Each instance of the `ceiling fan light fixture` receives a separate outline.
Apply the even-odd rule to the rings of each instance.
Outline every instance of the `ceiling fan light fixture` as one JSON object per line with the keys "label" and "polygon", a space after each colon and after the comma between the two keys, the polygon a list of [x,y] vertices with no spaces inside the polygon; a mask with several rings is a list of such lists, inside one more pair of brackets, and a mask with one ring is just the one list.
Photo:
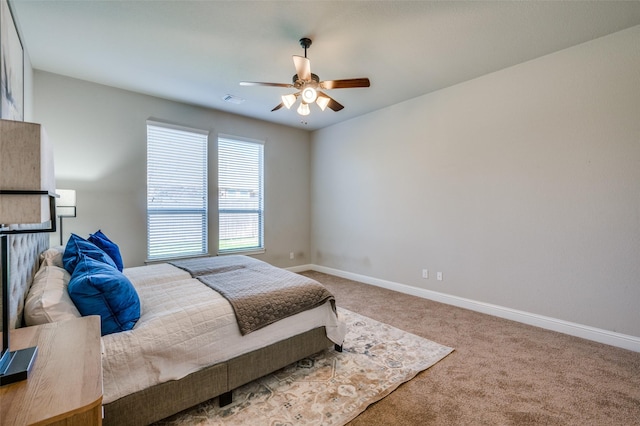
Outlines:
{"label": "ceiling fan light fixture", "polygon": [[305,116],[309,115],[310,113],[309,105],[307,103],[303,102],[301,102],[301,103],[297,110],[298,114]]}
{"label": "ceiling fan light fixture", "polygon": [[345,107],[321,90],[370,87],[370,82],[368,78],[357,78],[321,81],[319,76],[311,72],[311,68],[310,61],[307,57],[307,50],[311,44],[311,39],[307,38],[301,38],[300,45],[305,49],[305,56],[293,55],[293,61],[296,74],[293,75],[291,83],[281,83],[259,82],[242,81],[239,85],[246,86],[254,86],[281,87],[298,90],[295,94],[283,95],[281,97],[282,101],[270,111],[275,111],[280,110],[283,106],[289,109],[293,108],[299,97],[301,102],[297,109],[297,113],[305,117],[310,114],[310,104],[315,102],[323,112],[328,108],[335,112],[340,111]]}
{"label": "ceiling fan light fixture", "polygon": [[293,104],[295,103],[296,99],[296,98],[295,94],[289,94],[287,95],[283,95],[281,98],[284,105],[287,109],[290,109]]}
{"label": "ceiling fan light fixture", "polygon": [[318,95],[317,96],[317,91],[312,87],[307,87],[303,89],[302,93],[302,97],[303,101],[307,103],[311,103],[315,102]]}
{"label": "ceiling fan light fixture", "polygon": [[317,98],[316,103],[320,108],[323,112],[325,110],[328,105],[330,101],[330,98],[322,95],[319,95]]}

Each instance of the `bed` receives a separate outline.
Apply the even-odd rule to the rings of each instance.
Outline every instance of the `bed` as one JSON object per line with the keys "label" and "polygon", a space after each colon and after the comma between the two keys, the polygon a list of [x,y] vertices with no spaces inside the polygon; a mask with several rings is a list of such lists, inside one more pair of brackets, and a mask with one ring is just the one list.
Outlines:
{"label": "bed", "polygon": [[[344,326],[337,316],[333,297],[322,300],[318,305],[278,320],[270,320],[247,333],[237,320],[238,307],[212,288],[223,275],[235,282],[248,275],[275,274],[266,280],[293,279],[300,276],[246,256],[223,256],[208,258],[204,269],[211,269],[206,274],[193,269],[190,265],[162,263],[124,269],[122,273],[131,283],[140,299],[140,318],[131,330],[107,334],[102,337],[104,425],[146,425],[218,396],[222,406],[231,402],[233,389],[286,366],[291,363],[330,347],[340,348],[345,332]],[[78,316],[64,291],[69,279],[60,262],[62,247],[48,249],[48,235],[31,234],[16,236],[11,240],[11,307],[11,321],[14,326],[33,325],[38,322],[56,321]],[[59,306],[42,315],[43,299],[57,300]]]}

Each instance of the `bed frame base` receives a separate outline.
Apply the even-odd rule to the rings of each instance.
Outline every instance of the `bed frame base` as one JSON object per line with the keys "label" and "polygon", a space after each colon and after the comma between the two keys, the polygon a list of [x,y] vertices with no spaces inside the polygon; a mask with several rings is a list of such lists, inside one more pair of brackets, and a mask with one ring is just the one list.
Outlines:
{"label": "bed frame base", "polygon": [[[229,391],[219,395],[219,406],[222,407],[226,406],[232,403],[233,398],[232,395],[232,391]],[[334,346],[334,350],[341,353],[343,350],[343,346],[341,345],[335,344]]]}
{"label": "bed frame base", "polygon": [[323,326],[292,337],[222,363],[211,366],[187,376],[183,379],[162,383],[116,400],[103,406],[104,412],[103,425],[130,426],[147,425],[175,414],[218,396],[221,407],[232,402],[232,390],[299,360],[331,347],[333,343],[326,336],[326,330]]}

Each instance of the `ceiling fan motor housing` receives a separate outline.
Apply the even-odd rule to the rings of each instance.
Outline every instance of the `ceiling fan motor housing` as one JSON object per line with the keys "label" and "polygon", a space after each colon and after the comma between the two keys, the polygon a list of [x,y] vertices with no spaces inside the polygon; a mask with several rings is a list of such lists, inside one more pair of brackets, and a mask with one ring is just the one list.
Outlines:
{"label": "ceiling fan motor housing", "polygon": [[[298,78],[298,74],[295,74],[292,78],[293,83],[296,88],[298,88],[302,86],[305,81]],[[311,77],[312,81],[318,84],[320,80],[318,75],[311,73]]]}

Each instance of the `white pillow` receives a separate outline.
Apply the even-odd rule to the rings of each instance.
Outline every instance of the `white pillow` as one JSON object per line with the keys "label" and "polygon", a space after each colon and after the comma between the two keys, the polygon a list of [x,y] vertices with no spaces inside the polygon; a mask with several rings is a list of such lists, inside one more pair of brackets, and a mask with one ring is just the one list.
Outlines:
{"label": "white pillow", "polygon": [[46,250],[40,254],[40,260],[42,265],[55,266],[62,268],[64,267],[63,262],[63,255],[66,247],[61,245],[50,248]]}
{"label": "white pillow", "polygon": [[43,264],[34,277],[33,283],[30,289],[25,302],[24,315],[25,321],[28,326],[36,325],[82,317],[70,297],[67,289],[70,278],[70,274],[62,267],[54,266]]}

